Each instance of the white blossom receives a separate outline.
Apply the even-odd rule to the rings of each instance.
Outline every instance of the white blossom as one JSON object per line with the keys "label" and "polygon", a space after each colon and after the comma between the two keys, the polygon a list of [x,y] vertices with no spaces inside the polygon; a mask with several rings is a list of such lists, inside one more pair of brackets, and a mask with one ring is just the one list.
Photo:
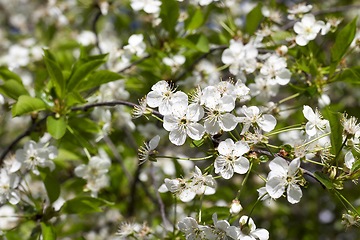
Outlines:
{"label": "white blossom", "polygon": [[[295,39],[296,43],[301,46],[303,46],[307,45],[309,41],[314,40],[319,32],[321,30],[325,27],[325,23],[322,21],[316,21],[315,16],[312,14],[305,14],[301,20],[301,22],[296,22],[294,26],[294,31],[298,34]],[[326,34],[324,33],[322,32],[322,35]]]}
{"label": "white blossom", "polygon": [[247,172],[249,168],[250,164],[248,159],[242,156],[250,150],[250,149],[247,143],[243,141],[239,141],[234,144],[232,139],[229,138],[224,141],[220,142],[218,148],[218,152],[221,154],[216,159],[214,164],[215,168],[215,173],[220,173],[224,179],[230,179],[233,175],[234,172],[241,174],[243,174]]}
{"label": "white blossom", "polygon": [[294,159],[289,165],[286,160],[280,157],[277,157],[271,161],[269,165],[271,171],[269,172],[266,184],[266,190],[270,196],[272,198],[276,199],[281,197],[287,187],[287,198],[289,202],[293,204],[299,202],[302,196],[301,188],[297,184],[298,180],[296,176],[299,170],[300,164],[300,158]]}
{"label": "white blossom", "polygon": [[188,96],[184,93],[180,91],[179,91],[175,93],[175,90],[170,87],[168,83],[164,80],[162,80],[153,85],[151,89],[153,89],[147,95],[147,104],[151,107],[159,107],[159,112],[164,115],[167,115],[172,113],[172,105],[177,102],[186,101],[187,103],[188,99]]}
{"label": "white blossom", "polygon": [[0,203],[2,204],[6,203],[7,199],[11,204],[15,205],[16,204],[20,201],[20,196],[19,192],[15,189],[19,186],[20,178],[15,174],[10,174],[5,168],[1,168],[3,169],[0,169]]}
{"label": "white blossom", "polygon": [[321,115],[317,109],[316,109],[315,113],[309,106],[305,105],[304,104],[303,112],[304,116],[308,121],[306,124],[305,128],[306,134],[310,136],[310,137],[314,136],[318,136],[321,133],[325,133],[325,130],[329,128],[329,124],[328,120],[323,120]]}
{"label": "white blossom", "polygon": [[345,156],[345,166],[351,170],[353,165],[354,164],[356,160],[351,151],[348,151]]}
{"label": "white blossom", "polygon": [[146,143],[144,143],[145,147],[141,146],[139,150],[139,164],[143,164],[145,161],[149,160],[150,156],[153,154],[155,149],[158,145],[160,140],[160,136],[158,135],[157,135],[151,139],[148,144]]}
{"label": "white blossom", "polygon": [[144,10],[147,13],[156,13],[160,12],[160,7],[162,3],[161,1],[157,0],[131,0],[131,7],[136,11]]}
{"label": "white blossom", "polygon": [[236,75],[240,72],[244,70],[248,73],[251,73],[255,71],[256,67],[256,58],[258,54],[257,50],[253,45],[249,44],[245,45],[240,41],[236,41],[232,39],[231,38],[229,48],[225,49],[222,55],[221,59],[224,64],[229,64],[230,66],[229,70],[231,74]]}
{"label": "white blossom", "polygon": [[163,60],[162,60],[165,65],[170,66],[172,73],[173,73],[180,69],[181,66],[185,63],[186,59],[183,55],[177,54],[179,55],[174,55],[172,58],[168,57],[163,58]]}
{"label": "white blossom", "polygon": [[289,14],[287,18],[290,20],[295,20],[296,15],[309,12],[314,7],[311,5],[306,5],[305,1],[304,3],[296,4],[298,5],[293,6],[293,8],[287,10],[287,11]]}
{"label": "white blossom", "polygon": [[94,32],[86,30],[84,30],[78,35],[76,39],[78,43],[82,44],[83,46],[87,46],[96,44],[96,36]]}
{"label": "white blossom", "polygon": [[123,47],[124,51],[123,55],[122,56],[122,60],[126,62],[130,62],[132,58],[133,55],[136,54],[136,56],[141,57],[144,55],[146,49],[146,45],[143,41],[144,38],[142,34],[134,34],[130,36],[128,40],[128,45],[127,45]]}
{"label": "white blossom", "polygon": [[290,81],[291,73],[287,68],[286,58],[280,57],[276,55],[271,55],[266,61],[260,70],[260,73],[265,76],[269,77],[270,80],[272,84],[286,85]]}
{"label": "white blossom", "polygon": [[276,125],[277,121],[276,120],[272,115],[268,114],[261,114],[259,108],[255,106],[248,107],[244,105],[241,109],[241,112],[246,116],[244,117],[238,117],[237,120],[239,122],[243,122],[244,124],[241,134],[243,134],[248,130],[251,125],[255,123],[263,130],[267,132],[268,132],[274,129]]}
{"label": "white blossom", "polygon": [[261,228],[256,230],[256,226],[252,218],[248,219],[249,217],[244,215],[240,218],[239,222],[240,224],[240,228],[234,226],[230,226],[227,230],[227,234],[236,240],[268,240],[269,238],[269,232],[265,229]]}
{"label": "white blossom", "polygon": [[261,75],[259,75],[255,77],[255,83],[251,83],[249,84],[250,94],[252,96],[256,96],[256,100],[262,102],[267,102],[269,101],[271,97],[273,97],[277,95],[279,89],[279,85],[277,84],[273,84],[265,77]]}
{"label": "white blossom", "polygon": [[198,240],[205,239],[205,235],[204,230],[209,227],[206,226],[198,225],[197,221],[193,218],[191,217],[187,217],[182,221],[178,222],[178,226],[181,231],[186,234],[185,235],[187,240]]}

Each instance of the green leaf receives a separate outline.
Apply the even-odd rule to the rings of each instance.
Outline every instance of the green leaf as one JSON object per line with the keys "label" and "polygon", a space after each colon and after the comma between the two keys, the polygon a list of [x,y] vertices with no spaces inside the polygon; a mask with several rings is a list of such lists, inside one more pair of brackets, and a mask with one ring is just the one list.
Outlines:
{"label": "green leaf", "polygon": [[269,159],[269,157],[265,155],[261,155],[259,158],[260,162],[264,163],[268,161]]}
{"label": "green leaf", "polygon": [[44,60],[49,74],[51,78],[51,80],[55,88],[56,93],[59,98],[62,99],[64,98],[65,94],[65,83],[62,72],[58,64],[54,61],[49,58],[45,57],[44,56]]}
{"label": "green leaf", "polygon": [[58,181],[55,178],[48,167],[46,168],[37,167],[40,172],[40,175],[44,184],[51,204],[57,200],[59,198],[61,189],[60,190],[60,185]]}
{"label": "green leaf", "polygon": [[189,39],[191,43],[192,41],[193,46],[195,46],[195,49],[202,52],[209,52],[209,42],[205,35],[201,34],[195,34],[187,37],[188,41]]}
{"label": "green leaf", "polygon": [[100,70],[93,73],[84,81],[76,88],[80,91],[82,91],[96,87],[97,87],[105,83],[106,83],[118,80],[124,78],[119,74],[111,71],[105,70]]}
{"label": "green leaf", "polygon": [[334,46],[331,50],[331,60],[330,73],[330,77],[334,72],[336,67],[348,49],[355,36],[356,30],[356,23],[357,17],[355,17],[350,23],[337,34]]}
{"label": "green leaf", "polygon": [[79,103],[83,104],[87,102],[80,94],[78,91],[74,91],[70,93],[69,93],[67,97],[67,104],[68,106],[72,106]]}
{"label": "green leaf", "polygon": [[58,118],[53,117],[55,116],[49,116],[47,119],[47,130],[51,135],[53,137],[56,139],[58,139],[62,138],[66,131],[66,122],[65,115]]}
{"label": "green leaf", "polygon": [[246,18],[246,26],[245,31],[250,34],[253,34],[259,25],[263,17],[261,10],[262,5],[260,2],[255,8],[250,11]]}
{"label": "green leaf", "polygon": [[185,29],[191,31],[201,26],[202,26],[203,22],[203,16],[204,18],[202,11],[198,8],[197,7],[194,13],[190,7],[189,9],[189,18],[185,20]]}
{"label": "green leaf", "polygon": [[356,67],[352,67],[345,70],[336,78],[337,81],[341,81],[356,84],[360,84],[360,66],[354,66]]}
{"label": "green leaf", "polygon": [[81,158],[73,152],[69,150],[61,148],[59,149],[58,150],[58,156],[53,160],[56,161],[73,161],[78,160]]}
{"label": "green leaf", "polygon": [[99,129],[98,125],[91,120],[87,118],[71,118],[69,121],[69,126],[70,124],[72,128],[82,132],[94,133],[98,133],[100,129]]}
{"label": "green leaf", "polygon": [[0,79],[3,79],[1,80],[6,81],[12,79],[22,84],[22,81],[20,77],[16,74],[9,70],[8,68],[4,67],[0,67]]}
{"label": "green leaf", "polygon": [[24,88],[23,84],[18,82],[18,81],[11,79],[7,81],[2,85],[0,87],[0,92],[4,95],[15,100],[18,100],[19,96],[24,95],[30,96],[29,95],[28,91]]}
{"label": "green leaf", "polygon": [[82,214],[98,212],[102,212],[102,210],[98,207],[104,206],[113,205],[113,203],[107,201],[99,198],[94,198],[87,196],[78,196],[65,202],[62,208],[61,207],[61,212],[64,214]]}
{"label": "green leaf", "polygon": [[329,177],[329,176],[321,172],[314,172],[315,177],[328,189],[333,189],[334,186],[333,185],[332,181]]}
{"label": "green leaf", "polygon": [[41,100],[40,99],[31,97],[26,95],[23,95],[19,97],[15,107],[13,107],[13,116],[19,116],[30,113],[35,111],[39,111],[46,110],[46,104]]}
{"label": "green leaf", "polygon": [[171,36],[174,36],[175,32],[175,26],[177,22],[177,20],[179,16],[179,5],[177,1],[173,0],[162,0],[161,10],[160,13],[160,17],[162,20],[161,24],[164,28],[166,30],[170,33]]}
{"label": "green leaf", "polygon": [[341,113],[338,113],[332,112],[328,107],[324,109],[324,117],[328,120],[329,120],[331,131],[331,143],[332,147],[331,149],[331,153],[335,155],[340,151],[342,145],[343,137],[342,139],[342,134],[343,128],[340,122],[341,118],[343,117]]}
{"label": "green leaf", "polygon": [[54,228],[52,224],[48,222],[47,223],[41,222],[40,223],[42,228],[42,232],[43,240],[56,240],[56,233]]}
{"label": "green leaf", "polygon": [[99,67],[107,61],[104,60],[95,60],[85,63],[79,67],[74,71],[72,75],[68,81],[67,85],[67,89],[70,91],[74,90],[88,75]]}
{"label": "green leaf", "polygon": [[192,141],[190,146],[193,147],[199,147],[203,145],[204,143],[204,139],[199,139],[201,140],[193,140],[193,143]]}

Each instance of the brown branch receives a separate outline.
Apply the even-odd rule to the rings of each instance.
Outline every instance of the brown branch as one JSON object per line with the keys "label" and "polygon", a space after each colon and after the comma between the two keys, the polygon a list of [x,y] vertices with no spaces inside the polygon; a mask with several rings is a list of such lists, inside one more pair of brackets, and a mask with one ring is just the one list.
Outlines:
{"label": "brown branch", "polygon": [[153,185],[156,196],[159,204],[161,216],[163,221],[164,227],[164,228],[167,232],[167,221],[165,213],[165,207],[158,190],[156,183],[155,174],[155,170],[153,162],[151,162],[151,173]]}
{"label": "brown branch", "polygon": [[208,55],[217,50],[222,50],[228,48],[228,46],[226,45],[220,45],[220,46],[210,49],[209,52],[205,53],[202,55],[192,63],[192,65],[190,66],[184,71],[176,78],[175,77],[174,82],[178,81],[179,80],[185,76],[188,72],[192,71],[195,66],[203,59],[207,57]]}
{"label": "brown branch", "polygon": [[124,68],[117,72],[120,73],[121,73],[128,69],[129,69],[134,66],[151,57],[151,54],[150,54],[146,56],[133,62],[133,63],[128,66]]}

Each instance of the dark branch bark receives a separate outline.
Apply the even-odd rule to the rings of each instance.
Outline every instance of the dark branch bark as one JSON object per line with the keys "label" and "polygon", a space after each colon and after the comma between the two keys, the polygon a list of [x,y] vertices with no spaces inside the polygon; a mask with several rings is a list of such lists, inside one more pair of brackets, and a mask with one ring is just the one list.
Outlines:
{"label": "dark branch bark", "polygon": [[129,69],[134,66],[138,64],[151,57],[151,54],[150,54],[146,56],[133,62],[133,63],[119,71],[117,72],[120,73],[121,73],[128,69]]}

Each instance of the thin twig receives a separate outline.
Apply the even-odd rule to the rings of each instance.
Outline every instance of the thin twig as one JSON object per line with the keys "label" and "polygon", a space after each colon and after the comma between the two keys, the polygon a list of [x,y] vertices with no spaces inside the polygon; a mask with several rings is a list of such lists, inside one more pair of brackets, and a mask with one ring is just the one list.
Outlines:
{"label": "thin twig", "polygon": [[163,222],[165,230],[167,231],[167,222],[165,213],[165,209],[164,204],[158,191],[158,189],[156,183],[155,174],[155,170],[153,162],[151,162],[151,173],[153,185],[156,195],[160,208],[161,215]]}
{"label": "thin twig", "polygon": [[208,55],[217,50],[220,50],[228,48],[228,46],[226,45],[220,45],[220,46],[210,49],[209,52],[205,53],[202,55],[192,63],[192,65],[190,66],[184,71],[176,78],[175,78],[174,82],[178,81],[179,80],[185,76],[188,72],[192,71],[195,66],[203,59],[207,57]]}
{"label": "thin twig", "polygon": [[123,160],[121,156],[117,150],[116,147],[112,141],[109,137],[105,135],[103,138],[103,139],[105,142],[109,147],[114,156],[120,165],[125,175],[130,183],[133,181],[132,175],[129,173],[123,162]]}
{"label": "thin twig", "polygon": [[[75,107],[71,108],[71,111],[87,111],[88,109],[100,106],[110,106],[123,105],[131,107],[139,106],[138,105],[133,103],[119,100],[115,100],[115,101],[108,102],[104,102],[94,103],[78,107]],[[163,115],[157,111],[153,110],[152,109],[152,113],[160,118],[163,118]]]}
{"label": "thin twig", "polygon": [[134,66],[138,64],[151,57],[151,54],[150,54],[146,56],[133,62],[133,63],[128,66],[124,68],[117,72],[120,73],[121,73],[128,69],[129,69]]}
{"label": "thin twig", "polygon": [[95,35],[96,42],[95,44],[98,49],[99,53],[102,54],[102,51],[99,45],[99,40],[98,33],[96,27],[97,22],[102,14],[100,9],[98,9],[98,11],[92,23],[92,30]]}
{"label": "thin twig", "polygon": [[128,206],[127,213],[128,217],[130,217],[134,215],[135,204],[137,201],[135,200],[136,196],[136,185],[139,180],[139,178],[140,170],[143,165],[138,165],[136,170],[135,175],[131,184],[130,196],[130,200]]}
{"label": "thin twig", "polygon": [[50,113],[41,119],[37,122],[33,123],[28,129],[21,134],[8,145],[3,151],[0,156],[0,165],[2,164],[3,160],[11,149],[15,146],[15,144],[19,142],[20,140],[28,135],[32,132],[40,125],[45,122],[48,116],[52,116],[56,114],[54,113]]}

